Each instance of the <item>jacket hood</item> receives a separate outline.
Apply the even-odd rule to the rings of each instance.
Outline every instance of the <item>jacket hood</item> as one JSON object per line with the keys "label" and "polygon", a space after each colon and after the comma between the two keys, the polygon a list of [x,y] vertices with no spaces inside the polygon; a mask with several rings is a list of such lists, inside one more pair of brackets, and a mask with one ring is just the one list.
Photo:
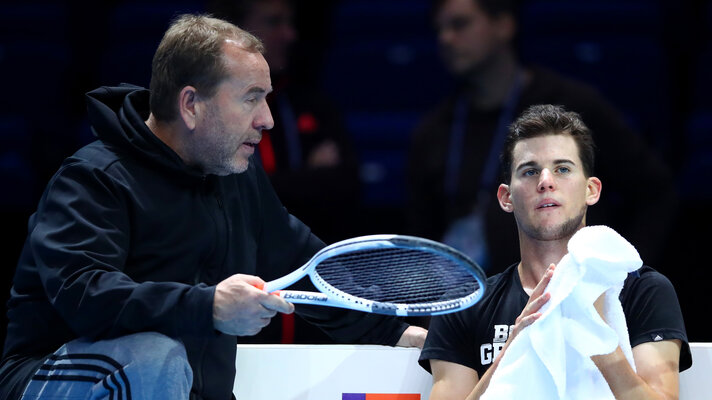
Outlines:
{"label": "jacket hood", "polygon": [[169,170],[178,171],[197,177],[203,177],[201,173],[188,167],[176,153],[156,136],[152,132],[145,123],[150,113],[149,99],[150,91],[142,87],[126,84],[115,87],[102,87],[86,93],[88,114],[94,134],[101,140],[122,149],[127,149],[137,154],[142,158]]}

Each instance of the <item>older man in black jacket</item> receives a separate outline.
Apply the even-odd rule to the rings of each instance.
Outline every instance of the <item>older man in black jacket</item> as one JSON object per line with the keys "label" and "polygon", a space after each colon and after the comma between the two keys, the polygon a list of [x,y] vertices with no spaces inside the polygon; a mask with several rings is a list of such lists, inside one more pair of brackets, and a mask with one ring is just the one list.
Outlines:
{"label": "older man in black jacket", "polygon": [[[151,91],[132,86],[98,89],[88,94],[89,116],[98,139],[67,159],[51,180],[29,225],[29,234],[19,262],[9,303],[7,337],[0,372],[0,398],[74,398],[90,394],[101,399],[116,393],[122,398],[176,399],[181,398],[230,399],[233,385],[236,336],[254,335],[279,312],[291,314],[295,306],[256,288],[266,280],[278,277],[301,265],[325,244],[282,207],[261,167],[251,161],[263,131],[274,125],[265,97],[272,90],[268,65],[262,55],[262,44],[254,36],[222,20],[186,14],[171,24],[154,56]],[[296,311],[329,333],[335,340],[422,346],[425,331],[390,318],[326,308],[303,308]]]}

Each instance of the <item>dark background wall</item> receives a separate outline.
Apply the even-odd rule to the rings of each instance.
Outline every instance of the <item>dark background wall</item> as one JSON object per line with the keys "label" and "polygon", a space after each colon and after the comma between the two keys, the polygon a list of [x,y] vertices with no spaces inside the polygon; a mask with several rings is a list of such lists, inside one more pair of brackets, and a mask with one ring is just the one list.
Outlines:
{"label": "dark background wall", "polygon": [[[654,265],[670,277],[678,290],[691,341],[712,341],[712,333],[702,325],[710,301],[705,297],[712,276],[704,249],[709,244],[712,200],[712,76],[712,7],[708,1],[601,0],[567,1],[524,1],[520,40],[520,53],[525,60],[535,61],[592,84],[625,113],[629,121],[672,168],[681,199],[680,217],[666,252],[665,265]],[[26,224],[44,186],[63,159],[92,138],[84,114],[84,93],[99,86],[127,82],[148,86],[151,56],[171,17],[181,12],[205,10],[204,2],[174,0],[83,2],[70,1],[4,0],[0,5],[0,75],[3,92],[0,96],[0,224],[2,231],[0,270],[0,301],[6,302],[15,265],[26,234]],[[298,78],[324,89],[342,110],[360,158],[364,188],[362,225],[353,227],[354,233],[400,232],[403,228],[404,162],[409,136],[419,116],[436,104],[452,85],[439,62],[429,16],[431,2],[422,0],[296,0],[296,24],[301,36],[295,66]],[[0,324],[0,338],[4,336],[4,319]]]}

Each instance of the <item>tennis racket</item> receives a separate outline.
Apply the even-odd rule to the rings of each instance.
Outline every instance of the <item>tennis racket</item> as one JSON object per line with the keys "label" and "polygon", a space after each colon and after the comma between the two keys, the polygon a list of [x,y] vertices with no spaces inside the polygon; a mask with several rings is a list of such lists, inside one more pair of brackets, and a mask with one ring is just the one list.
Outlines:
{"label": "tennis racket", "polygon": [[[394,235],[369,235],[350,239],[335,243],[319,251],[305,265],[289,274],[264,284],[263,290],[278,295],[289,302],[337,307],[381,314],[403,316],[420,316],[444,314],[462,310],[478,302],[485,292],[486,276],[480,267],[468,257],[447,245],[418,237]],[[307,274],[319,292],[281,290],[295,283]]]}

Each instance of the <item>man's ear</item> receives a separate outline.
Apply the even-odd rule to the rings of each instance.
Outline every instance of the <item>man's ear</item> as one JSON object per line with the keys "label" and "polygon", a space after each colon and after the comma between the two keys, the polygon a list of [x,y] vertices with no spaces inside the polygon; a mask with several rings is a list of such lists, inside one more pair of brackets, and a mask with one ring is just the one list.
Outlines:
{"label": "man's ear", "polygon": [[595,177],[589,177],[587,180],[586,198],[586,202],[589,207],[597,203],[600,197],[601,192],[602,188],[602,183],[599,178]]}
{"label": "man's ear", "polygon": [[197,98],[196,89],[191,86],[185,86],[180,92],[178,98],[178,108],[180,116],[187,128],[191,131],[195,129],[196,123],[196,106]]}
{"label": "man's ear", "polygon": [[497,195],[498,201],[502,209],[506,212],[512,213],[514,209],[511,198],[511,193],[508,185],[504,184],[500,184],[498,188]]}

